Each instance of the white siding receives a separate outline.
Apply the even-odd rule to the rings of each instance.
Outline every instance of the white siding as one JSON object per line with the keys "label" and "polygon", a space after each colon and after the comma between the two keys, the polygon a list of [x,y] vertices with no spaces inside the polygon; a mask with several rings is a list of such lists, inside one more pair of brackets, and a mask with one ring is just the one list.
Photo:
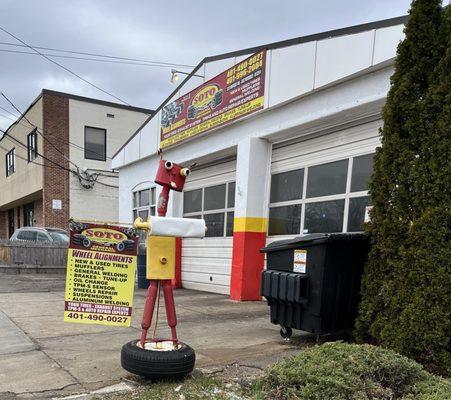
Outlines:
{"label": "white siding", "polygon": [[319,87],[357,72],[371,66],[374,36],[374,30],[351,35],[342,36],[324,40],[318,41],[317,46],[315,84],[315,88]]}
{"label": "white siding", "polygon": [[394,26],[376,30],[375,39],[373,59],[373,65],[382,62],[395,56],[397,47],[399,43],[404,37],[403,31],[404,27],[403,25]]}
{"label": "white siding", "polygon": [[[182,239],[182,286],[186,288],[218,293],[225,294],[230,294],[230,279],[231,269],[233,237],[213,237],[201,239]],[[195,169],[190,175],[185,186],[185,191],[194,189],[232,181],[235,179],[236,160],[227,162],[204,168]]]}
{"label": "white siding", "polygon": [[269,106],[272,106],[309,91],[313,89],[313,85],[315,64],[315,56],[316,42],[312,42],[303,44],[271,50],[270,63],[270,72],[269,87],[266,92],[269,99]]}
{"label": "white siding", "polygon": [[227,59],[210,62],[205,64],[205,79],[206,81],[216,76],[226,70],[230,68],[234,65],[234,57],[232,57]]}

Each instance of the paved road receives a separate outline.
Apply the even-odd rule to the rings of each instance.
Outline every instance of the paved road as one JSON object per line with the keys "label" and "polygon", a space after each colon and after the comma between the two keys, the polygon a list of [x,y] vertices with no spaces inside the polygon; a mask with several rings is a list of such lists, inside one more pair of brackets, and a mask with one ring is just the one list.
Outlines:
{"label": "paved road", "polygon": [[[138,337],[145,296],[145,290],[135,290],[134,313],[131,328],[119,328],[94,325],[63,323],[64,275],[14,275],[0,274],[0,368],[0,399],[35,398],[48,398],[90,391],[116,383],[124,379],[137,379],[120,368],[120,349],[123,344]],[[196,349],[196,367],[209,368],[237,363],[251,367],[264,367],[278,358],[297,351],[300,341],[295,339],[288,343],[281,340],[278,331],[269,321],[269,309],[264,302],[233,303],[225,296],[181,289],[175,292],[179,324],[179,337]],[[163,337],[169,335],[163,310],[159,331]]]}

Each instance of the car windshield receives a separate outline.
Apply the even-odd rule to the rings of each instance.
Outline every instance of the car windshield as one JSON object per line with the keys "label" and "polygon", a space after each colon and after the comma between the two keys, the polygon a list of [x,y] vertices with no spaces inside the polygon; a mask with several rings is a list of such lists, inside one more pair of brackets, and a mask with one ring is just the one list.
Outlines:
{"label": "car windshield", "polygon": [[48,231],[49,235],[50,235],[54,242],[67,244],[68,242],[69,244],[69,237],[67,233],[58,231]]}

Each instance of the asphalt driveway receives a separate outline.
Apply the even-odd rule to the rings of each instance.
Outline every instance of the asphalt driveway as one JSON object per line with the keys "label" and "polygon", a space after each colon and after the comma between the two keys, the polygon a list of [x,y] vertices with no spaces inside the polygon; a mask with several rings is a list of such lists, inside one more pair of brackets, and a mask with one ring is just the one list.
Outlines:
{"label": "asphalt driveway", "polygon": [[[120,348],[125,343],[140,336],[140,323],[146,291],[136,288],[131,328],[120,328],[94,325],[63,323],[64,293],[64,275],[29,274],[17,275],[0,274],[0,398],[48,398],[86,392],[124,381],[137,379],[120,367]],[[212,368],[228,365],[237,365],[259,369],[298,349],[299,339],[285,342],[280,339],[278,328],[269,323],[269,310],[264,302],[233,302],[226,296],[181,289],[175,292],[179,324],[178,328],[179,338],[196,349],[196,368]],[[160,313],[159,331],[161,336],[170,336],[166,324],[163,306]]]}

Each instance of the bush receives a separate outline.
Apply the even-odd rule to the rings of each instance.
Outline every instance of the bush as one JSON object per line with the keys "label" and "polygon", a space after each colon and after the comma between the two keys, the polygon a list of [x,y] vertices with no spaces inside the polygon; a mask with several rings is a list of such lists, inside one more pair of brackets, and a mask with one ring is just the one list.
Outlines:
{"label": "bush", "polygon": [[269,370],[266,376],[255,384],[252,389],[253,395],[256,399],[287,400],[385,400],[391,399],[410,400],[443,400],[448,399],[451,392],[451,383],[447,380],[441,379],[425,371],[421,365],[390,350],[365,344],[361,345],[338,343],[333,343],[309,348],[294,356],[277,363]]}
{"label": "bush", "polygon": [[378,149],[374,158],[374,172],[370,184],[370,193],[373,206],[368,230],[371,235],[372,246],[362,281],[362,299],[355,331],[357,340],[380,344],[423,363],[428,370],[446,375],[451,374],[449,346],[449,333],[451,329],[450,252],[451,196],[449,188],[451,165],[449,160],[451,111],[451,50],[449,44],[451,33],[451,6],[443,9],[440,0],[414,0],[405,32],[405,40],[399,44],[394,74],[391,79],[391,86],[383,112],[382,146]]}

